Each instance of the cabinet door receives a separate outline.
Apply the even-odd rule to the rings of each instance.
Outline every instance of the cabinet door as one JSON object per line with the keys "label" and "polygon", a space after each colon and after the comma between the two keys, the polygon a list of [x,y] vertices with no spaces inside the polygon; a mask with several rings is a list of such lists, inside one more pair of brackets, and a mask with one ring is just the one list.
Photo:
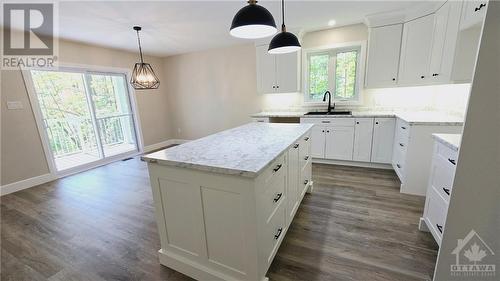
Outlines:
{"label": "cabinet door", "polygon": [[353,160],[356,161],[366,162],[370,162],[371,157],[372,141],[373,130],[373,126],[374,118],[356,118],[355,129],[354,141],[353,154]]}
{"label": "cabinet door", "polygon": [[276,92],[276,55],[272,55],[268,53],[268,45],[261,46],[256,46],[256,53],[257,89],[259,93],[263,94]]}
{"label": "cabinet door", "polygon": [[403,24],[400,24],[371,28],[369,35],[368,57],[366,75],[366,87],[371,88],[375,87],[394,86],[397,84],[398,73]]}
{"label": "cabinet door", "polygon": [[431,54],[434,24],[434,13],[426,16],[413,20],[404,24],[400,65],[398,84],[403,85],[413,85],[426,84],[429,77],[429,67]]}
{"label": "cabinet door", "polygon": [[456,47],[459,30],[460,9],[461,3],[457,1],[447,1],[435,14],[435,24],[430,65],[430,77],[431,81],[437,83],[444,82],[448,82],[451,80],[451,76],[455,54]]}
{"label": "cabinet door", "polygon": [[474,25],[478,24],[482,24],[483,21],[486,14],[487,7],[488,1],[486,0],[467,0],[463,2],[462,15],[460,25],[461,30],[469,28]]}
{"label": "cabinet door", "polygon": [[299,62],[300,52],[292,52],[294,53],[282,54],[276,56],[276,80],[277,86],[276,92],[281,93],[291,93],[300,91],[299,86]]}
{"label": "cabinet door", "polygon": [[342,160],[353,160],[353,154],[354,132],[354,127],[326,127],[326,136],[325,155],[327,159]]}
{"label": "cabinet door", "polygon": [[293,216],[298,205],[298,190],[300,171],[301,167],[299,159],[299,143],[296,143],[289,149],[288,154],[288,167],[287,188],[286,192],[287,208],[287,225],[289,225],[293,219]]}
{"label": "cabinet door", "polygon": [[393,144],[394,140],[395,124],[395,118],[375,118],[374,123],[371,162],[381,163],[385,163],[390,164],[392,160]]}
{"label": "cabinet door", "polygon": [[311,131],[311,156],[315,158],[325,158],[325,126],[315,125],[314,126]]}

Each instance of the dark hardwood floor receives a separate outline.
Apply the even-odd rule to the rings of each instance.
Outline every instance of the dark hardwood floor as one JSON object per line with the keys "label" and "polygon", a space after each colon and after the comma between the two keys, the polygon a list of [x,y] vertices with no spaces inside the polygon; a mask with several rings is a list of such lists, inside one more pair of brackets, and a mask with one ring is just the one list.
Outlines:
{"label": "dark hardwood floor", "polygon": [[[157,254],[160,245],[156,227],[146,164],[135,158],[128,161],[121,161],[16,193],[1,197],[1,280],[90,280],[193,280],[159,264]],[[271,280],[426,280],[431,279],[438,248],[429,233],[418,232],[417,225],[424,203],[422,198],[400,194],[397,176],[391,171],[335,166],[313,165],[314,193],[306,196],[268,273]]]}

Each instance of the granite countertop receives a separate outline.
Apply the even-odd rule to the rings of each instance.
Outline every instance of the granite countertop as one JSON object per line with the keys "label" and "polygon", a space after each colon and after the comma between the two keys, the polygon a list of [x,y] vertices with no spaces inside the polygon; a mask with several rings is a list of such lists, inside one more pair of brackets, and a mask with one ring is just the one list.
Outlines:
{"label": "granite countertop", "polygon": [[309,130],[313,127],[313,124],[287,124],[265,123],[251,123],[224,131],[177,146],[143,156],[142,159],[149,162],[156,162],[160,164],[206,171],[254,178],[258,176],[269,164],[284,152]]}
{"label": "granite countertop", "polygon": [[456,126],[462,126],[464,121],[463,118],[449,115],[442,112],[432,111],[416,111],[412,112],[402,111],[353,111],[351,115],[305,115],[306,112],[262,112],[252,115],[252,117],[292,117],[315,118],[361,118],[365,117],[367,118],[371,117],[375,118],[387,118],[394,117],[399,118],[411,125],[433,125]]}
{"label": "granite countertop", "polygon": [[462,136],[461,134],[433,134],[433,137],[438,141],[442,143],[448,147],[456,151],[458,151],[461,142]]}

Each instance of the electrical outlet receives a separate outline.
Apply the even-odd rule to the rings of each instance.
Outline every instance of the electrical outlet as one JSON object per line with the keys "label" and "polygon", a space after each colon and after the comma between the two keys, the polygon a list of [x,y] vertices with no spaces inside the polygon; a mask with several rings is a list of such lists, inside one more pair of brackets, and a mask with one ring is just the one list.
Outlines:
{"label": "electrical outlet", "polygon": [[16,110],[23,109],[23,105],[21,101],[7,101],[7,109],[12,110]]}

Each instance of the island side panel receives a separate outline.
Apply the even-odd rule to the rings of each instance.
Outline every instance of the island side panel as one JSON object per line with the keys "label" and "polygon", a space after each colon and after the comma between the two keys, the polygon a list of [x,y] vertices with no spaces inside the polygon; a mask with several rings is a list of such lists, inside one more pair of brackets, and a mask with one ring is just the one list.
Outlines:
{"label": "island side panel", "polygon": [[256,206],[253,179],[238,176],[226,175],[150,163],[148,165],[155,204],[156,217],[161,241],[160,262],[169,267],[200,280],[259,280],[257,261]]}

